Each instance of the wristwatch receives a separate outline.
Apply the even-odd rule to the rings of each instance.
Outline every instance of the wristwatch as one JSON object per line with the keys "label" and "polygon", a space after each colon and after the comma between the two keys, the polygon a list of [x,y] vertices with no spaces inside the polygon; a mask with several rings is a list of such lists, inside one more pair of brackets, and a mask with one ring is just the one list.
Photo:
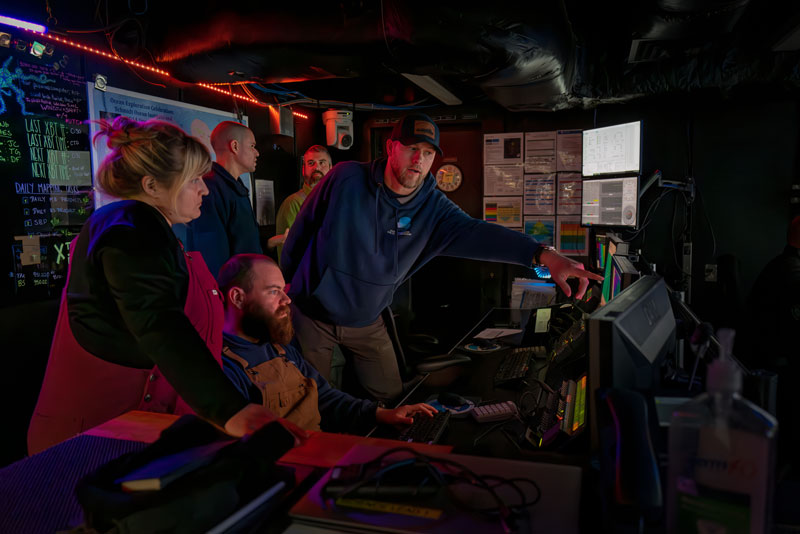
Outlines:
{"label": "wristwatch", "polygon": [[548,251],[557,252],[557,250],[553,247],[544,245],[539,247],[536,251],[534,255],[533,262],[534,265],[542,265],[541,260],[541,256],[544,251]]}

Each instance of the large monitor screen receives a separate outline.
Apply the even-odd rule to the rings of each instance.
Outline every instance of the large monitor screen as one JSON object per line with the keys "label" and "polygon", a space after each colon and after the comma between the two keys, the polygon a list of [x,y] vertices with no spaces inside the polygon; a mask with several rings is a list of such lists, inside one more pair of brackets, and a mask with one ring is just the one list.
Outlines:
{"label": "large monitor screen", "polygon": [[635,228],[637,224],[638,210],[638,176],[624,177],[593,179],[586,179],[582,181],[582,196],[581,225],[586,226],[610,226]]}
{"label": "large monitor screen", "polygon": [[582,164],[582,175],[587,176],[639,173],[641,172],[641,121],[587,130],[583,130]]}

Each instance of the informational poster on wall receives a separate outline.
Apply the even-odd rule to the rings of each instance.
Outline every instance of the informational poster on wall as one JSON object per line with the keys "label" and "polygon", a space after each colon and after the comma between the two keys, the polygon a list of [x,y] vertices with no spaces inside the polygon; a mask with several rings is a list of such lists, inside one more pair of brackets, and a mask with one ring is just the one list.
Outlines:
{"label": "informational poster on wall", "polygon": [[522,197],[484,197],[484,220],[507,227],[521,229],[522,225]]}
{"label": "informational poster on wall", "polygon": [[556,151],[557,155],[556,162],[556,171],[561,172],[580,172],[582,169],[582,147],[583,139],[582,130],[560,130],[557,132]]}
{"label": "informational poster on wall", "polygon": [[543,132],[529,132],[525,133],[525,156],[524,161],[525,173],[532,174],[544,174],[556,172],[556,137],[557,135],[555,131],[547,131]]}
{"label": "informational poster on wall", "polygon": [[524,215],[553,215],[557,212],[555,211],[556,189],[556,173],[550,174],[541,174],[525,175],[524,180]]}
{"label": "informational poster on wall", "polygon": [[581,213],[582,189],[582,175],[579,173],[557,173],[557,213],[560,215],[572,215]]}
{"label": "informational poster on wall", "polygon": [[275,206],[274,183],[272,180],[257,180],[254,181],[255,185],[256,217],[259,225],[265,226],[275,224]]}
{"label": "informational poster on wall", "polygon": [[[210,142],[210,134],[220,122],[231,120],[248,125],[247,115],[239,122],[235,113],[228,112],[148,95],[107,86],[104,91],[96,89],[90,81],[86,86],[89,97],[89,115],[92,120],[104,119],[111,120],[119,116],[125,116],[140,121],[156,118],[174,123],[188,133],[197,138],[206,146],[214,160],[214,152]],[[95,170],[109,152],[105,144],[99,142],[92,152],[92,165]],[[95,200],[97,208],[116,199],[98,192]],[[250,174],[244,174],[239,178],[252,191]],[[97,130],[96,126],[92,123],[90,132],[93,137]]]}
{"label": "informational poster on wall", "polygon": [[66,280],[69,243],[91,213],[91,176],[88,129],[85,123],[87,112],[83,70],[79,55],[33,41],[17,40],[16,45],[0,49],[0,171],[3,177],[2,208],[5,217],[3,262],[4,270],[8,274],[4,302],[17,301],[21,302],[58,297]]}
{"label": "informational poster on wall", "polygon": [[556,247],[561,254],[572,256],[584,256],[588,255],[588,232],[586,228],[580,226],[580,217],[557,217]]}
{"label": "informational poster on wall", "polygon": [[525,217],[524,220],[523,232],[533,238],[542,245],[555,246],[555,229],[556,221],[555,217],[549,216],[544,216],[540,217]]}
{"label": "informational poster on wall", "polygon": [[498,134],[484,134],[484,165],[523,164],[523,154],[522,150],[523,144],[523,133],[500,133]]}
{"label": "informational poster on wall", "polygon": [[519,196],[523,195],[523,167],[520,165],[486,165],[484,168],[484,196]]}

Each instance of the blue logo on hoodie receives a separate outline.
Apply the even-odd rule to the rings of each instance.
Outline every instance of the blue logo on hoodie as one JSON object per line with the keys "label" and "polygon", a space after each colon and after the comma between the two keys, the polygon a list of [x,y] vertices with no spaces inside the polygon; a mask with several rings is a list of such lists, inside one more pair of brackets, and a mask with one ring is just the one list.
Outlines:
{"label": "blue logo on hoodie", "polygon": [[406,230],[410,228],[411,219],[408,217],[402,217],[397,221],[397,226],[398,230]]}

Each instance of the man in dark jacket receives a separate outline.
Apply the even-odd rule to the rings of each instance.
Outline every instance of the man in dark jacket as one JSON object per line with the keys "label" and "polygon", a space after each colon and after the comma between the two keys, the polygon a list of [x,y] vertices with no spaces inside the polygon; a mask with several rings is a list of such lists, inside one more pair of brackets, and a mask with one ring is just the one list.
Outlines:
{"label": "man in dark jacket", "polygon": [[377,399],[392,399],[402,391],[402,384],[393,349],[380,313],[391,303],[395,289],[435,256],[442,255],[519,264],[527,267],[537,262],[548,267],[555,282],[570,296],[571,292],[566,280],[571,277],[581,278],[577,298],[584,294],[590,279],[601,280],[600,276],[584,271],[582,265],[557,253],[554,249],[541,246],[525,234],[470,217],[438,190],[430,169],[436,153],[440,152],[438,127],[426,114],[406,115],[397,125],[386,144],[388,158],[368,163],[346,162],[336,165],[310,193],[287,236],[280,261],[294,302],[295,329],[305,356],[324,377],[329,375],[332,350],[335,344],[343,345],[354,354],[355,368],[362,386]]}
{"label": "man in dark jacket", "polygon": [[289,297],[284,293],[285,283],[280,269],[272,259],[259,254],[243,254],[235,256],[225,263],[219,274],[219,284],[225,298],[225,315],[223,359],[224,371],[234,384],[251,402],[261,404],[288,420],[307,430],[322,430],[338,432],[363,433],[371,428],[376,422],[388,424],[411,424],[414,413],[429,416],[436,412],[435,408],[423,403],[390,409],[383,408],[373,401],[358,399],[331,387],[294,347],[288,345],[293,335]]}
{"label": "man in dark jacket", "polygon": [[216,276],[222,264],[237,253],[262,253],[258,225],[252,207],[249,191],[240,178],[242,174],[255,172],[258,153],[253,132],[241,123],[226,121],[217,125],[211,134],[210,140],[217,159],[212,165],[212,169],[204,178],[210,193],[203,199],[200,217],[188,224],[186,245],[188,250],[201,252],[210,272]]}

